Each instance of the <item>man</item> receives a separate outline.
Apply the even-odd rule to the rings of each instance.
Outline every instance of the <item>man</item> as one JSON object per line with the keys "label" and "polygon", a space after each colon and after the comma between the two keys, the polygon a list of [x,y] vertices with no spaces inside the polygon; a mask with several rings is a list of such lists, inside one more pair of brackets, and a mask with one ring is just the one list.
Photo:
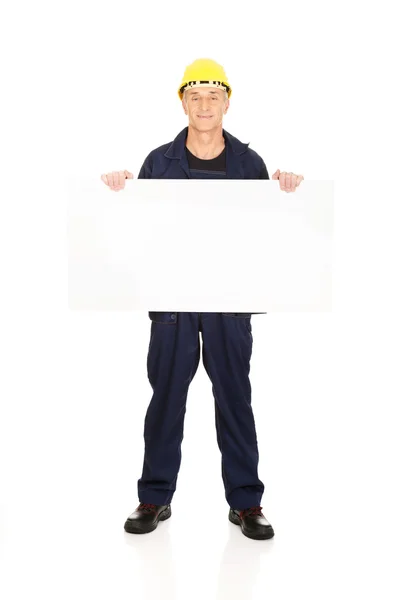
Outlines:
{"label": "man", "polygon": [[[138,481],[139,506],[126,520],[125,531],[132,533],[146,533],[154,530],[160,521],[171,517],[171,501],[175,491],[181,460],[181,446],[188,389],[198,367],[200,356],[200,332],[202,333],[204,366],[212,384],[215,406],[215,421],[218,445],[222,456],[222,474],[226,499],[230,507],[228,520],[240,526],[244,535],[253,539],[268,539],[274,536],[273,528],[262,513],[260,504],[264,486],[257,473],[259,456],[254,418],[251,405],[250,360],[252,352],[251,313],[188,313],[148,312],[151,320],[151,335],[147,363],[149,381],[154,392],[146,414],[144,428],[145,451],[142,476]],[[222,120],[228,110],[231,91],[224,69],[212,59],[198,59],[186,68],[178,93],[189,122],[173,141],[154,149],[146,158],[139,172],[138,178],[200,179],[269,179],[267,168],[260,155],[223,129]],[[287,192],[295,190],[304,177],[276,170],[272,178],[279,180],[281,189]],[[115,191],[125,188],[125,179],[134,178],[127,170],[103,175],[101,179]],[[206,496],[206,489],[199,492]]]}

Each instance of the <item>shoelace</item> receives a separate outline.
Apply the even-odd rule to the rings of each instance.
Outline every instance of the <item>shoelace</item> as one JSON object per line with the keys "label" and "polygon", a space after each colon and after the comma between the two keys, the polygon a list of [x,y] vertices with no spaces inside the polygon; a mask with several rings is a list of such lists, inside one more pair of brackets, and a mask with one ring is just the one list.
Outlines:
{"label": "shoelace", "polygon": [[152,511],[156,512],[156,506],[155,504],[141,503],[140,504],[137,510],[141,510]]}
{"label": "shoelace", "polygon": [[260,506],[256,506],[258,507],[253,507],[240,511],[240,518],[242,518],[246,515],[252,517],[259,516],[263,516],[262,511],[262,507]]}

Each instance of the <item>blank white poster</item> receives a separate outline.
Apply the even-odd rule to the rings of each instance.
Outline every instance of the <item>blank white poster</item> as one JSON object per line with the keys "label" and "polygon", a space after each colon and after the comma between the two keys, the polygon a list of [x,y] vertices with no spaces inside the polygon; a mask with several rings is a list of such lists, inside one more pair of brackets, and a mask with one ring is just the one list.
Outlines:
{"label": "blank white poster", "polygon": [[74,310],[137,310],[191,312],[267,312],[332,311],[333,185],[333,181],[302,181],[295,192],[283,192],[275,180],[173,180],[165,179],[143,180],[127,180],[124,190],[113,192],[101,180],[70,180],[68,188],[69,307]]}

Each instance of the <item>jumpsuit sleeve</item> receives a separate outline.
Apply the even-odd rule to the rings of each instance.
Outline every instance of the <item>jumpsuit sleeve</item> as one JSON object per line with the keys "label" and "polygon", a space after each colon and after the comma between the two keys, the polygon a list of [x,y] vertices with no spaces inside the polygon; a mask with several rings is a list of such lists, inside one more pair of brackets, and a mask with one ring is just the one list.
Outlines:
{"label": "jumpsuit sleeve", "polygon": [[270,179],[269,176],[265,162],[262,159],[262,164],[259,178],[262,179]]}
{"label": "jumpsuit sleeve", "polygon": [[152,165],[151,154],[149,154],[143,163],[138,175],[138,179],[145,178],[152,178]]}

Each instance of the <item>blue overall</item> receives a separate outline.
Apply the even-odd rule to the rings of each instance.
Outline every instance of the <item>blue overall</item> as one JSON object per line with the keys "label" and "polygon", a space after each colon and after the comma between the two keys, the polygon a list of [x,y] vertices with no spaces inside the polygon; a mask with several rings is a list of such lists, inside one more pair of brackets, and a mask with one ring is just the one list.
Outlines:
{"label": "blue overall", "polygon": [[[154,392],[145,416],[144,429],[145,450],[142,475],[138,482],[139,502],[166,505],[170,503],[176,488],[181,461],[181,445],[183,438],[186,404],[189,386],[198,368],[200,357],[200,331],[202,335],[202,353],[204,366],[211,381],[215,408],[215,421],[217,441],[221,454],[221,468],[226,500],[231,508],[242,509],[260,505],[265,486],[258,476],[259,457],[255,423],[251,405],[250,362],[253,344],[251,318],[252,313],[148,312],[151,323],[151,333],[147,361],[148,378]],[[139,178],[194,178],[269,179],[264,160],[254,151],[223,129],[225,144],[224,157],[226,169],[210,170],[203,167],[198,169],[193,155],[190,168],[186,146],[188,127],[184,127],[173,142],[153,150],[147,157],[139,173]],[[201,490],[206,501],[206,490]],[[215,164],[214,160],[202,163]]]}

